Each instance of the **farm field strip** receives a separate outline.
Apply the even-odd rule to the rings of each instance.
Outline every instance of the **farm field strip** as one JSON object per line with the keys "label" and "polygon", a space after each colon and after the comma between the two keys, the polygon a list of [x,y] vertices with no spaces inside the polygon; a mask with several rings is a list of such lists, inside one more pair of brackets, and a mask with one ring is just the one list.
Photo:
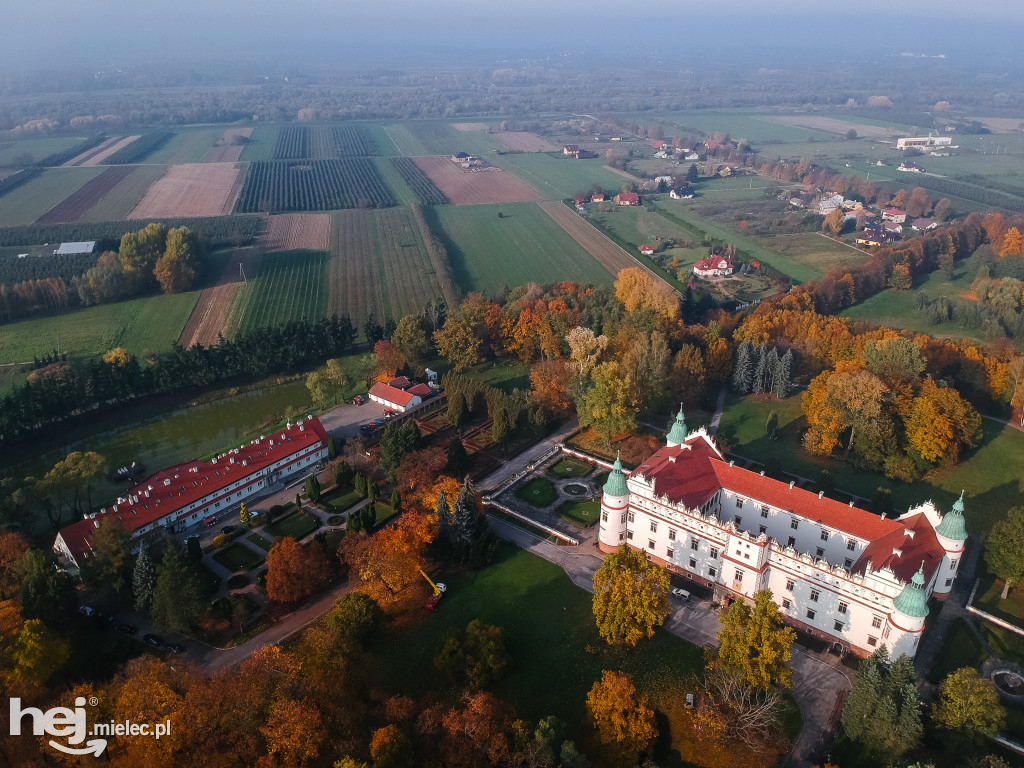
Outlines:
{"label": "farm field strip", "polygon": [[388,162],[379,162],[378,167],[390,166],[390,170],[397,173],[400,177],[402,186],[409,190],[411,202],[418,202],[425,205],[446,204],[450,202],[448,198],[411,158],[403,157],[388,158]]}
{"label": "farm field strip", "polygon": [[385,132],[391,140],[393,144],[398,150],[399,154],[409,156],[423,156],[431,154],[427,149],[413,133],[404,125],[395,123],[382,126]]}
{"label": "farm field strip", "polygon": [[89,167],[102,164],[106,159],[123,149],[133,142],[142,137],[139,135],[133,135],[122,138],[115,143],[103,149],[99,152],[84,160],[79,164],[83,167]]}
{"label": "farm field strip", "polygon": [[222,134],[221,129],[206,129],[204,130],[195,130],[175,136],[165,147],[147,158],[147,162],[156,162],[172,165],[202,162],[206,156],[214,146]]}
{"label": "farm field strip", "polygon": [[185,216],[216,216],[230,214],[235,203],[237,182],[241,172],[237,164],[229,163],[196,163],[185,165],[170,166],[165,175],[153,184],[144,196],[128,215],[128,219],[155,218]]}
{"label": "farm field strip", "polygon": [[91,179],[76,191],[38,218],[35,223],[45,224],[77,221],[92,207],[135,171],[135,166],[112,166],[107,168],[99,175]]}
{"label": "farm field strip", "polygon": [[785,116],[765,116],[765,120],[799,128],[810,128],[815,130],[838,135],[846,135],[849,130],[856,130],[858,136],[874,139],[887,138],[887,128],[864,123],[849,121],[817,115],[787,115]]}
{"label": "farm field strip", "polygon": [[328,314],[349,314],[359,333],[367,316],[371,313],[381,322],[384,317],[384,287],[380,281],[377,251],[370,212],[366,210],[356,210],[332,213],[330,239],[332,255],[329,280],[330,292]]}
{"label": "farm field strip", "polygon": [[243,285],[241,278],[241,270],[247,267],[253,272],[252,265],[255,259],[255,248],[250,247],[233,250],[216,284],[203,290],[192,312],[179,337],[178,344],[185,348],[200,344],[207,346],[215,345],[221,336],[228,337],[233,326],[234,310],[236,306],[235,295]]}
{"label": "farm field strip", "polygon": [[239,137],[250,138],[254,130],[251,126],[244,128],[233,128],[225,130],[215,145],[208,150],[203,158],[202,162],[238,162],[246,144],[233,144],[234,139]]}
{"label": "farm field strip", "polygon": [[398,160],[403,160],[412,164],[411,159],[403,157],[376,157],[372,159],[380,176],[395,198],[398,205],[406,206],[420,202],[419,197],[414,192],[394,163]]}
{"label": "farm field strip", "polygon": [[244,146],[240,157],[240,161],[260,161],[272,159],[280,127],[272,125],[256,125],[250,137],[251,141]]}
{"label": "farm field strip", "polygon": [[284,324],[292,320],[321,318],[326,315],[328,304],[328,287],[324,279],[330,257],[326,251],[292,251],[264,254],[259,261],[256,273],[237,294],[244,305],[238,323],[238,333],[247,333],[263,327]]}
{"label": "farm field strip", "polygon": [[293,160],[309,158],[309,140],[310,128],[303,126],[296,126],[288,125],[280,128],[273,152],[273,159]]}
{"label": "farm field strip", "polygon": [[387,266],[381,242],[381,222],[378,216],[372,216],[372,234],[376,269],[378,273],[379,284],[381,288],[382,315],[378,320],[382,322],[388,318],[392,317],[391,299],[389,291],[389,283],[387,277]]}
{"label": "farm field strip", "polygon": [[544,200],[562,200],[591,189],[596,185],[608,192],[617,191],[622,187],[622,179],[606,167],[603,159],[589,159],[577,160],[564,156],[553,157],[544,153],[528,153],[524,154],[508,154],[496,157],[494,162],[536,188]]}
{"label": "farm field strip", "polygon": [[347,158],[335,160],[303,160],[254,162],[249,165],[238,200],[236,213],[251,213],[268,209],[275,212],[330,210],[360,207],[390,207],[396,203],[381,178],[374,163],[366,158]]}
{"label": "farm field strip", "polygon": [[318,250],[327,250],[330,220],[329,214],[278,214],[268,217],[264,240],[267,251]]}
{"label": "farm field strip", "polygon": [[104,222],[125,219],[130,211],[135,207],[153,184],[163,176],[167,169],[163,166],[124,166],[134,170],[112,189],[79,217],[77,221],[88,222]]}
{"label": "farm field strip", "polygon": [[121,140],[121,137],[114,136],[106,139],[98,145],[83,152],[64,163],[61,167],[75,167],[80,166],[85,162]]}
{"label": "farm field strip", "polygon": [[93,178],[103,173],[105,169],[98,167],[84,167],[64,168],[48,168],[39,175],[0,197],[0,226],[21,225],[30,224],[66,198],[72,195],[82,186]]}
{"label": "farm field strip", "polygon": [[490,127],[488,123],[478,122],[458,122],[450,124],[454,130],[462,132],[477,131],[488,131]]}
{"label": "farm field strip", "polygon": [[558,146],[532,132],[508,131],[493,134],[494,138],[509,149],[527,152],[556,152],[562,150]]}
{"label": "farm field strip", "polygon": [[13,165],[20,167],[33,163],[37,163],[53,155],[67,151],[80,144],[86,140],[86,136],[63,136],[43,138],[21,138],[6,140],[0,139],[0,168]]}
{"label": "farm field strip", "polygon": [[428,301],[444,295],[410,211],[405,208],[384,210],[376,212],[381,258],[385,268],[385,283],[392,317],[396,322],[407,314],[416,314],[422,311]]}
{"label": "farm field strip", "polygon": [[583,217],[559,201],[537,203],[561,228],[613,275],[617,275],[622,269],[640,266],[653,275],[655,274],[641,262],[630,255],[605,235],[587,222]]}
{"label": "farm field strip", "polygon": [[415,162],[454,205],[469,205],[495,203],[531,202],[543,199],[537,192],[515,176],[500,170],[490,171],[466,172],[459,167],[447,156],[415,157]]}
{"label": "farm field strip", "polygon": [[330,128],[336,156],[361,156],[366,157],[379,155],[377,143],[365,126],[359,125],[341,125]]}

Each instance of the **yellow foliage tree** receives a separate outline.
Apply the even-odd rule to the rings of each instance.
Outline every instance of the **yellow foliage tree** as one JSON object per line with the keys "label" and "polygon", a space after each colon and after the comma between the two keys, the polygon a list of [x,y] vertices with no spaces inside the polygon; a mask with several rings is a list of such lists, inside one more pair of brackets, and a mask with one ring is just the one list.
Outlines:
{"label": "yellow foliage tree", "polygon": [[677,294],[668,284],[651,276],[648,272],[638,267],[625,269],[619,272],[615,283],[616,297],[624,306],[627,311],[631,312],[641,308],[650,310],[668,319],[677,318],[679,311],[679,303]]}
{"label": "yellow foliage tree", "polygon": [[631,675],[605,670],[602,675],[602,679],[594,684],[587,697],[587,711],[601,744],[605,746],[613,765],[635,765],[640,754],[650,746],[657,737],[659,731],[646,693],[638,696]]}
{"label": "yellow foliage tree", "polygon": [[129,357],[127,350],[121,347],[117,347],[106,352],[102,358],[105,363],[122,367],[128,363]]}
{"label": "yellow foliage tree", "polygon": [[925,381],[920,394],[913,400],[906,424],[907,436],[911,444],[927,461],[936,462],[948,457],[956,459],[960,445],[974,446],[980,436],[981,420],[977,411],[952,388],[940,388],[930,379]]}
{"label": "yellow foliage tree", "polygon": [[1004,257],[1010,255],[1020,255],[1024,250],[1024,237],[1017,227],[1010,227],[1005,233],[1000,251],[1000,257]]}

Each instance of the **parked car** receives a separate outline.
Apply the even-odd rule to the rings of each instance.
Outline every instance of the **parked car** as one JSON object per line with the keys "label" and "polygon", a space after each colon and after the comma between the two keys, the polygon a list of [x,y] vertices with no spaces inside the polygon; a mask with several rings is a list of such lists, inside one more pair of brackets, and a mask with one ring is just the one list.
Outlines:
{"label": "parked car", "polygon": [[211,516],[204,519],[204,525],[211,527],[217,523],[216,517]]}
{"label": "parked car", "polygon": [[87,605],[82,605],[79,609],[80,613],[88,617],[91,617],[97,613],[93,608]]}
{"label": "parked car", "polygon": [[149,645],[156,647],[162,647],[164,644],[164,640],[160,636],[153,634],[145,634],[142,641]]}
{"label": "parked car", "polygon": [[362,432],[367,433],[373,430],[375,424],[371,423],[364,424],[359,427],[359,430]]}
{"label": "parked car", "polygon": [[670,590],[672,595],[679,598],[683,600],[689,600],[690,594],[687,590],[677,587]]}
{"label": "parked car", "polygon": [[129,636],[134,636],[138,632],[138,628],[135,626],[127,623],[123,623],[118,626],[118,631],[119,631]]}
{"label": "parked car", "polygon": [[221,529],[223,534],[230,534],[236,530],[236,526],[232,525],[226,525]]}
{"label": "parked car", "polygon": [[184,649],[180,645],[172,643],[165,643],[161,646],[163,650],[173,654],[178,654],[182,653]]}

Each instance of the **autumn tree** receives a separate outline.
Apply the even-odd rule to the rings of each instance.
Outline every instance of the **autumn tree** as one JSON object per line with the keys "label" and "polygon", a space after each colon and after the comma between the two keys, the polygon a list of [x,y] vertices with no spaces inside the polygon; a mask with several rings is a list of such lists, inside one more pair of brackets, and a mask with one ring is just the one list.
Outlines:
{"label": "autumn tree", "polygon": [[179,546],[173,541],[168,541],[158,571],[152,599],[151,616],[158,626],[169,631],[186,632],[198,617],[202,607],[201,594],[195,573],[187,561]]}
{"label": "autumn tree", "polygon": [[835,208],[826,215],[823,222],[822,228],[834,235],[838,236],[843,230],[845,222],[845,212],[840,208]]}
{"label": "autumn tree", "polygon": [[920,394],[913,399],[910,412],[905,422],[907,437],[910,444],[926,461],[937,462],[949,457],[954,459],[958,456],[960,447],[974,447],[981,437],[981,419],[977,411],[952,388],[939,388],[930,378],[924,382]]}
{"label": "autumn tree", "polygon": [[307,374],[305,381],[306,387],[313,401],[319,407],[324,408],[330,405],[337,405],[340,399],[353,385],[352,377],[342,366],[339,360],[331,359],[323,366]]}
{"label": "autumn tree", "polygon": [[981,677],[975,668],[967,667],[953,671],[945,678],[940,686],[939,697],[933,708],[932,717],[937,726],[953,734],[971,739],[992,738],[1006,725],[1006,710],[1001,704],[995,684],[991,679]]}
{"label": "autumn tree", "polygon": [[153,273],[159,283],[164,294],[173,294],[185,292],[191,289],[196,275],[195,270],[179,259],[167,254],[158,259],[153,269]]}
{"label": "autumn tree", "polygon": [[130,552],[132,540],[119,517],[106,515],[102,520],[92,540],[93,557],[87,566],[91,575],[99,581],[108,585],[120,596],[124,596],[128,589],[131,577],[132,561]]}
{"label": "autumn tree", "polygon": [[578,326],[571,329],[565,336],[565,340],[570,349],[570,359],[572,366],[572,374],[579,377],[587,376],[598,363],[603,352],[607,349],[609,341],[605,335],[595,335],[591,329]]}
{"label": "autumn tree", "polygon": [[1006,232],[1003,238],[1002,246],[999,252],[1001,258],[1011,255],[1020,255],[1024,250],[1024,237],[1017,227],[1010,227]]}
{"label": "autumn tree", "polygon": [[260,766],[268,765],[283,768],[305,768],[315,762],[319,756],[325,737],[325,733],[319,708],[304,700],[282,699],[273,704],[269,711],[266,722],[260,729],[266,740],[268,760],[260,761]]}
{"label": "autumn tree", "polygon": [[631,396],[631,375],[618,361],[610,361],[597,366],[592,373],[591,379],[592,383],[577,404],[580,425],[593,428],[608,444],[613,433],[628,433],[635,429],[636,405]]}
{"label": "autumn tree", "polygon": [[326,627],[337,637],[362,643],[372,634],[377,627],[382,616],[382,612],[378,603],[369,596],[360,592],[350,592],[336,599],[334,607],[325,616]]}
{"label": "autumn tree", "polygon": [[467,319],[456,315],[448,317],[443,327],[434,333],[434,339],[438,352],[451,363],[455,372],[460,372],[479,361],[480,357],[480,340],[477,336],[473,327]]}
{"label": "autumn tree", "polygon": [[22,578],[24,574],[24,556],[30,547],[26,538],[18,533],[5,533],[0,535],[0,600],[4,600],[17,593],[20,587]]}
{"label": "autumn tree", "polygon": [[126,349],[122,347],[117,347],[106,352],[102,357],[103,362],[119,367],[123,367],[130,361],[130,356]]}
{"label": "autumn tree", "polygon": [[15,642],[12,654],[15,676],[44,685],[56,671],[66,663],[70,656],[70,644],[38,619],[31,619],[24,622]]}
{"label": "autumn tree", "polygon": [[57,567],[57,562],[52,552],[30,549],[22,556],[20,594],[22,614],[25,619],[41,619],[48,627],[59,628],[67,626],[78,607],[77,593],[72,579],[67,573]]}
{"label": "autumn tree", "polygon": [[921,187],[916,187],[912,191],[907,200],[906,205],[906,212],[910,217],[917,218],[922,216],[928,212],[931,207],[931,203],[927,195],[927,191]]}
{"label": "autumn tree", "polygon": [[270,599],[280,603],[297,603],[317,593],[329,583],[332,577],[332,573],[322,546],[315,540],[304,546],[291,537],[281,537],[267,554],[266,591]]}
{"label": "autumn tree", "polygon": [[398,726],[392,724],[376,730],[371,737],[370,746],[370,753],[374,768],[411,768],[414,764],[414,758],[412,744]]}
{"label": "autumn tree", "polygon": [[559,359],[541,361],[531,366],[530,374],[531,390],[533,398],[547,413],[559,417],[566,416],[573,404],[573,399],[569,387],[572,370],[565,359]]}
{"label": "autumn tree", "polygon": [[417,316],[407,315],[401,318],[391,339],[391,343],[399,353],[407,360],[413,362],[420,362],[426,355],[429,349],[429,342]]}
{"label": "autumn tree", "polygon": [[848,433],[847,451],[851,449],[858,434],[863,431],[870,436],[873,427],[878,427],[889,390],[879,378],[867,370],[828,371],[813,379],[809,388],[802,396],[803,410],[810,427],[805,436],[804,445],[810,452],[829,456],[838,444],[843,433]]}
{"label": "autumn tree", "polygon": [[631,675],[604,670],[600,681],[595,683],[588,694],[586,705],[588,715],[600,741],[606,751],[612,765],[632,766],[636,764],[641,754],[651,746],[658,734],[654,713],[649,704],[647,693],[638,696]]}
{"label": "autumn tree", "polygon": [[1001,599],[1006,598],[1012,585],[1024,578],[1024,507],[1016,507],[1009,510],[1005,518],[997,521],[992,526],[985,543],[985,560],[990,571],[1004,581]]}
{"label": "autumn tree", "polygon": [[915,685],[915,674],[912,660],[904,655],[891,664],[887,648],[884,644],[862,663],[842,713],[843,730],[848,737],[862,745],[868,757],[889,765],[919,744],[923,733],[920,703]]}
{"label": "autumn tree", "polygon": [[897,291],[909,290],[912,286],[912,279],[909,266],[906,262],[901,262],[893,265],[892,272],[888,282],[889,287]]}
{"label": "autumn tree", "polygon": [[637,267],[623,269],[618,273],[615,283],[615,294],[628,313],[640,309],[649,309],[657,315],[670,320],[679,316],[679,297],[668,284],[654,277],[644,269]]}
{"label": "autumn tree", "polygon": [[446,637],[433,661],[434,667],[443,674],[452,686],[465,686],[474,691],[488,687],[503,678],[511,665],[511,658],[506,650],[501,627],[485,624],[478,619],[473,619],[463,632],[451,631]]}
{"label": "autumn tree", "polygon": [[343,542],[342,556],[363,582],[367,592],[383,606],[393,602],[397,594],[414,582],[420,579],[419,569],[425,555],[426,547],[436,536],[436,523],[425,515],[414,511],[407,511],[401,516],[396,524],[385,528],[372,537],[357,538],[350,542],[348,535]]}
{"label": "autumn tree", "polygon": [[900,382],[908,382],[914,379],[924,371],[926,365],[921,347],[910,339],[900,336],[892,336],[879,340],[869,340],[865,346],[862,354],[867,370],[874,374],[890,385]]}
{"label": "autumn tree", "polygon": [[775,684],[787,687],[792,687],[792,672],[786,665],[791,656],[791,647],[796,635],[792,628],[787,627],[769,590],[760,590],[754,596],[754,607],[749,606],[744,600],[734,601],[727,611],[718,618],[723,626],[718,635],[720,646],[716,663],[738,670],[751,686],[766,689]]}
{"label": "autumn tree", "polygon": [[760,754],[776,752],[781,745],[783,701],[781,692],[776,688],[764,688],[751,685],[741,670],[713,664],[708,670],[706,678],[706,692],[713,706],[702,704],[695,713],[702,730],[720,731],[726,741],[739,742],[753,752]]}
{"label": "autumn tree", "polygon": [[610,646],[636,646],[639,640],[653,636],[655,628],[662,624],[671,611],[668,595],[670,580],[668,570],[648,560],[642,551],[635,550],[623,544],[616,552],[605,557],[593,580],[595,592],[592,607],[600,634]]}
{"label": "autumn tree", "polygon": [[939,222],[944,222],[948,219],[951,206],[951,201],[947,198],[942,198],[935,205],[933,213],[934,219]]}

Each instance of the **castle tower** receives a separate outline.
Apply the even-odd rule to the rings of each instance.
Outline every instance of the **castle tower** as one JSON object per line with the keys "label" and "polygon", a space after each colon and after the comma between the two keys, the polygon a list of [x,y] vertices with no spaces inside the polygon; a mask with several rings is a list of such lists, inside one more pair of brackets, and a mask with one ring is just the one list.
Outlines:
{"label": "castle tower", "polygon": [[913,657],[916,652],[929,610],[927,604],[927,596],[922,562],[921,566],[894,601],[893,608],[884,626],[881,639],[889,648],[891,657],[895,659],[904,654]]}
{"label": "castle tower", "polygon": [[620,544],[626,543],[627,513],[629,498],[629,492],[618,453],[613,468],[603,488],[599,534],[599,548],[605,552],[614,552]]}
{"label": "castle tower", "polygon": [[937,574],[933,592],[937,599],[945,599],[949,594],[957,574],[959,565],[963,555],[967,536],[964,513],[964,492],[962,491],[960,498],[954,503],[950,512],[943,516],[940,523],[935,529],[936,536],[945,553]]}
{"label": "castle tower", "polygon": [[685,419],[682,406],[680,406],[676,419],[667,436],[667,447],[675,447],[684,444],[688,435],[688,430],[686,426]]}

